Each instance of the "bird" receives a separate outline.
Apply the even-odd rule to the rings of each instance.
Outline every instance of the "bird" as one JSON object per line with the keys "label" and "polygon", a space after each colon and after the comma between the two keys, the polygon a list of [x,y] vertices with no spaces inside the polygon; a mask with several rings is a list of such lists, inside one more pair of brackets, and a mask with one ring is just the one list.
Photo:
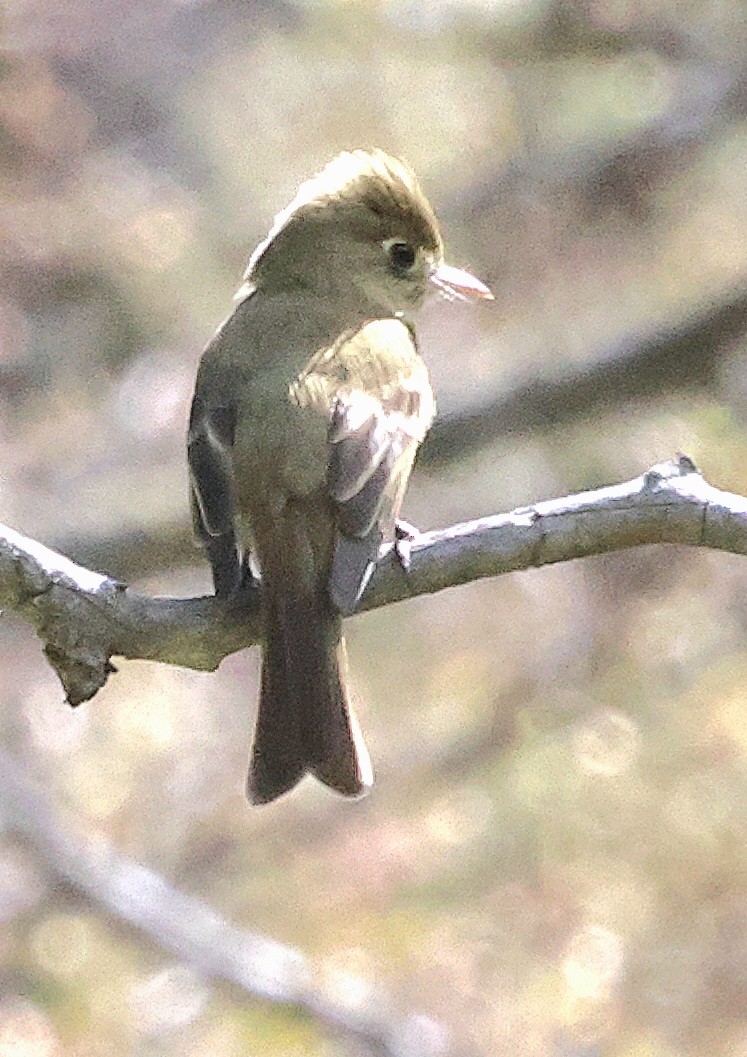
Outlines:
{"label": "bird", "polygon": [[361,797],[373,783],[372,765],[346,690],[342,618],[357,607],[384,541],[393,535],[416,452],[434,418],[435,404],[427,368],[418,348],[413,321],[431,289],[451,298],[492,300],[490,289],[467,272],[445,264],[438,221],[409,164],[377,148],[343,151],[301,186],[250,257],[234,307],[204,351],[197,374],[188,432],[190,499],[195,533],[211,564],[216,596],[230,600],[259,569],[262,623],[260,695],[247,786],[249,802],[266,805],[291,790],[307,773],[345,797]]}

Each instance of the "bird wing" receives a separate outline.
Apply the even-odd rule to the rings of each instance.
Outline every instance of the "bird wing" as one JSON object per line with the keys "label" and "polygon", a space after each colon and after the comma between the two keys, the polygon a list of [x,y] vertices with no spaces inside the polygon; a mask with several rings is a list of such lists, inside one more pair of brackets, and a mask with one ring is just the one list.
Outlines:
{"label": "bird wing", "polygon": [[336,509],[337,534],[330,589],[334,601],[344,613],[354,610],[369,578],[384,534],[394,526],[417,448],[433,418],[435,407],[426,365],[418,353],[413,334],[405,324],[396,319],[372,320],[356,331],[343,334],[334,345],[317,353],[291,389],[291,398],[301,406],[313,406],[329,416],[328,444],[329,448],[326,487]]}
{"label": "bird wing", "polygon": [[188,439],[188,457],[190,473],[190,502],[195,533],[207,552],[212,567],[216,593],[223,595],[231,593],[240,583],[242,568],[241,554],[236,535],[236,493],[231,449],[235,440],[236,418],[236,407],[231,405],[208,408],[196,394],[191,409]]}

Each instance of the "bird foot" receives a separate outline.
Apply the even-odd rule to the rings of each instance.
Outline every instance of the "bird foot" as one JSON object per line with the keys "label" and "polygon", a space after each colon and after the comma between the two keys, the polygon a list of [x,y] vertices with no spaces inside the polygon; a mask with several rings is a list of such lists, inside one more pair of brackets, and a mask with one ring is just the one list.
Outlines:
{"label": "bird foot", "polygon": [[395,522],[394,533],[395,538],[394,543],[394,551],[397,559],[401,567],[405,573],[409,573],[411,566],[411,550],[413,541],[420,535],[419,530],[404,520],[397,519]]}

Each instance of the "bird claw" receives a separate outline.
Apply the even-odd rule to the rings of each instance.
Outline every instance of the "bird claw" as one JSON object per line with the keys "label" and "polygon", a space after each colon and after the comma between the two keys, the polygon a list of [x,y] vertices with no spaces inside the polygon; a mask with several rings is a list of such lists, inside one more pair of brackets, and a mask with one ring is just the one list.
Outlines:
{"label": "bird claw", "polygon": [[411,551],[413,541],[420,535],[419,530],[407,522],[399,519],[395,521],[394,532],[394,551],[399,564],[402,569],[406,574],[410,572],[411,564]]}

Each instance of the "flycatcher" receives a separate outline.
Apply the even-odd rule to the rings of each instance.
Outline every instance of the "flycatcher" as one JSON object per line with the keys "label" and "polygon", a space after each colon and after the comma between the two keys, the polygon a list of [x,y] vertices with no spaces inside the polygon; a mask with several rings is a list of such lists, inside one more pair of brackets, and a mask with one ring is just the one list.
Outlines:
{"label": "flycatcher", "polygon": [[207,347],[201,361],[191,413],[188,446],[194,525],[211,563],[216,594],[227,597],[242,584],[250,552],[260,571],[264,636],[260,699],[248,783],[249,800],[267,804],[292,788],[308,772],[344,796],[360,796],[373,781],[370,760],[343,686],[342,616],[354,610],[368,581],[382,540],[392,533],[418,446],[433,421],[434,401],[427,369],[417,350],[413,320],[431,287],[451,297],[490,299],[489,289],[467,273],[445,265],[437,220],[409,167],[379,150],[343,152],[302,186],[251,257],[234,310]]}

